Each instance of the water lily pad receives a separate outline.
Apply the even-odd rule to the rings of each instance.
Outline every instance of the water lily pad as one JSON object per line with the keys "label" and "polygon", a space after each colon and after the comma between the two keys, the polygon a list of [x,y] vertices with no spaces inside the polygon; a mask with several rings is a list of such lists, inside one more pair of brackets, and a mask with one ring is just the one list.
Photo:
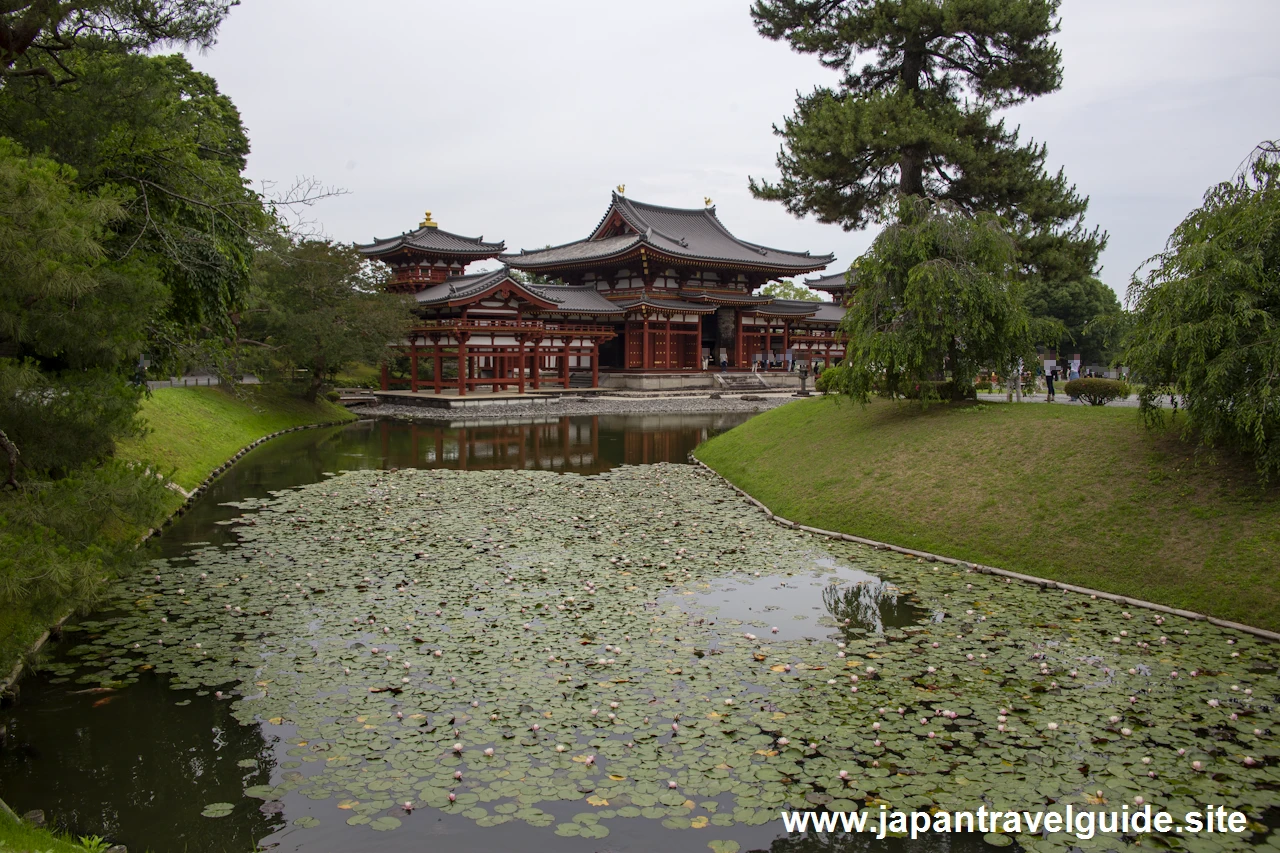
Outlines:
{"label": "water lily pad", "polygon": [[225,817],[231,814],[234,809],[233,803],[217,802],[206,805],[201,813],[203,817],[212,818],[218,818]]}

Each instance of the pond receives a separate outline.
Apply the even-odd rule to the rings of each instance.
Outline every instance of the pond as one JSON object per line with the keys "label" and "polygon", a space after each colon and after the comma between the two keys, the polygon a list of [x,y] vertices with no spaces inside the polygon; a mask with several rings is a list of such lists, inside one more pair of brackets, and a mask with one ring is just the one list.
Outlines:
{"label": "pond", "polygon": [[[164,536],[150,569],[117,585],[112,607],[77,624],[3,719],[12,736],[0,762],[0,790],[15,809],[42,808],[73,832],[106,831],[135,850],[415,851],[433,845],[464,851],[982,849],[982,835],[935,835],[915,843],[863,836],[787,837],[779,809],[977,808],[1086,808],[1145,802],[1176,811],[1213,802],[1249,812],[1260,838],[1277,801],[1276,648],[1243,635],[848,545],[772,525],[711,476],[679,462],[696,443],[733,420],[684,416],[669,420],[583,419],[441,428],[382,422],[287,436],[248,455]],[[1066,851],[1077,839],[1020,834],[1022,846]],[[1240,843],[1240,838],[1193,839],[1196,849]],[[1123,848],[1120,839],[1093,839],[1092,848]]]}

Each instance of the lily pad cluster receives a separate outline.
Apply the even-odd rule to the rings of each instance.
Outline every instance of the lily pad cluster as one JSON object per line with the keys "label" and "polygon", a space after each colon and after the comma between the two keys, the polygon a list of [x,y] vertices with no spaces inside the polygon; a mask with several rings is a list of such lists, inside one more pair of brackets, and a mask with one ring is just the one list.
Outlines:
{"label": "lily pad cluster", "polygon": [[[1264,813],[1280,804],[1280,751],[1274,735],[1280,649],[1251,637],[1207,625],[819,538],[771,524],[719,482],[691,466],[660,464],[585,476],[523,471],[409,470],[349,473],[242,505],[236,545],[197,548],[184,558],[155,561],[149,574],[120,582],[117,609],[82,629],[74,673],[82,684],[117,684],[150,669],[232,706],[241,724],[268,726],[289,744],[270,782],[245,791],[272,804],[290,793],[333,802],[335,819],[381,831],[406,827],[420,808],[462,814],[482,827],[517,821],[598,839],[620,818],[652,819],[675,831],[774,822],[780,809],[916,809],[1153,807],[1181,814],[1212,802],[1247,812],[1260,838]],[[787,576],[826,579],[813,601],[824,613],[808,637],[780,641],[767,620],[739,621],[699,603],[699,592],[728,577],[747,585]],[[1024,848],[1050,850],[1081,844],[1071,836],[1017,836]],[[842,583],[837,568],[865,572],[881,581]],[[878,608],[885,603],[919,618],[881,621]],[[1195,849],[1203,840],[1171,834],[1162,844]],[[1120,849],[1123,840],[1099,837],[1089,847]],[[213,802],[204,815],[217,818],[231,807]],[[1220,836],[1215,848],[1244,841]]]}

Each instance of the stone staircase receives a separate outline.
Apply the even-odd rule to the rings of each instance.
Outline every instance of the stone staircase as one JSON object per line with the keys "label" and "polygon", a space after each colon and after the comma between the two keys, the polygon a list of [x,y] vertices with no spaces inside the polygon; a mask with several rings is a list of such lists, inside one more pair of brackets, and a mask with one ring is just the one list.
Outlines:
{"label": "stone staircase", "polygon": [[713,374],[722,390],[735,392],[747,392],[765,390],[770,390],[770,387],[760,374],[753,372],[749,373],[719,373]]}

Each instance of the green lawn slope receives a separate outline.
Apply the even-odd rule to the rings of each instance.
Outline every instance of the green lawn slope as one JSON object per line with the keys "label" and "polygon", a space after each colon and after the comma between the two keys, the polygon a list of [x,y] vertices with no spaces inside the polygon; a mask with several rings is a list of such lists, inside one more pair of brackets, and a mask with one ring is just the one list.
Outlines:
{"label": "green lawn slope", "polygon": [[116,454],[122,459],[153,463],[165,472],[175,469],[172,481],[189,490],[200,484],[212,471],[245,446],[262,437],[294,426],[355,420],[355,416],[341,406],[322,399],[313,404],[270,386],[243,386],[236,395],[217,387],[157,389],[143,404],[141,414],[149,429],[147,436],[122,443]]}
{"label": "green lawn slope", "polygon": [[765,413],[699,447],[696,456],[781,515],[796,522],[1197,611],[1280,631],[1280,489],[1259,490],[1246,464],[1198,457],[1171,434],[1144,431],[1133,408],[985,404],[918,408],[880,401],[864,408],[848,400],[826,397],[791,404]]}
{"label": "green lawn slope", "polygon": [[22,822],[6,808],[0,808],[0,850],[4,853],[84,853],[86,847],[69,838],[44,829],[38,829]]}

